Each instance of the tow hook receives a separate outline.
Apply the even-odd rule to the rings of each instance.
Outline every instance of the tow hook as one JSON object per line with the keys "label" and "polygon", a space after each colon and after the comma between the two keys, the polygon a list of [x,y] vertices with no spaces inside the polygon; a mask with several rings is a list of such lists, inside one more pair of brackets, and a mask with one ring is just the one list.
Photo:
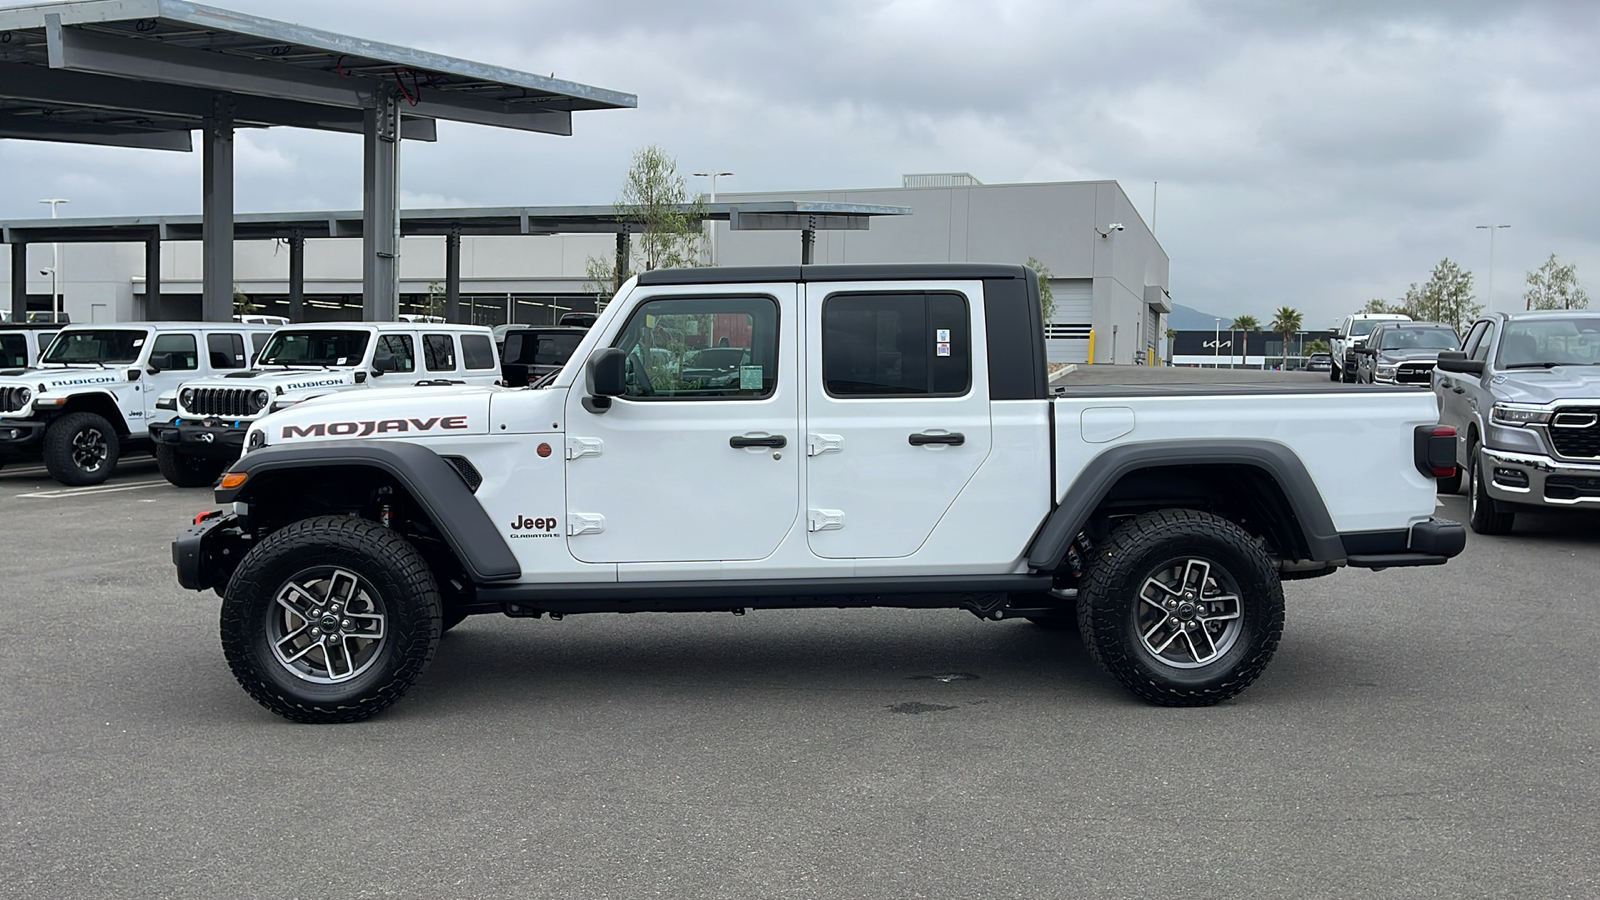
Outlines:
{"label": "tow hook", "polygon": [[222,510],[212,510],[210,511],[204,511],[195,515],[191,524],[198,525],[212,518],[222,515]]}

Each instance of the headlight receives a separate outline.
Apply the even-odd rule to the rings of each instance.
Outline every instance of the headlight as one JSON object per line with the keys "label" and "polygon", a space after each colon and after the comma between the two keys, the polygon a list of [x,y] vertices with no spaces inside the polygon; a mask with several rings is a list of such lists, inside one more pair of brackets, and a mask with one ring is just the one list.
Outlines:
{"label": "headlight", "polygon": [[25,407],[33,397],[31,389],[23,387],[18,390],[17,397],[18,409]]}
{"label": "headlight", "polygon": [[185,389],[180,392],[179,396],[182,406],[186,409],[192,409],[195,401],[196,393],[195,389]]}
{"label": "headlight", "polygon": [[1527,407],[1504,404],[1495,404],[1492,409],[1491,419],[1495,424],[1515,427],[1548,424],[1552,415],[1550,411],[1532,407]]}
{"label": "headlight", "polygon": [[1395,365],[1380,365],[1376,366],[1376,375],[1384,377],[1394,377],[1398,367]]}
{"label": "headlight", "polygon": [[259,412],[267,407],[271,399],[270,393],[263,389],[255,391],[252,397],[253,412]]}

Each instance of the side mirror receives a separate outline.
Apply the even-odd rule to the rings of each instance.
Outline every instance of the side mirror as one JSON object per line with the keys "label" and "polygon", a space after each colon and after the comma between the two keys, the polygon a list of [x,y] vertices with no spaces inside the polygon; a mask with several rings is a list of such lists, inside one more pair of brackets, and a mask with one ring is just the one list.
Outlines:
{"label": "side mirror", "polygon": [[169,353],[155,354],[150,357],[148,363],[148,368],[151,375],[158,374],[164,369],[172,368],[172,355]]}
{"label": "side mirror", "polygon": [[626,392],[625,375],[626,356],[619,348],[604,348],[595,352],[590,358],[586,367],[587,390],[590,396],[584,398],[583,403],[586,409],[593,413],[603,413],[611,407],[611,398],[622,395]]}
{"label": "side mirror", "polygon": [[373,373],[375,377],[380,376],[385,373],[396,371],[397,367],[395,360],[392,354],[388,353],[382,353],[374,356],[372,363]]}
{"label": "side mirror", "polygon": [[1438,370],[1460,374],[1483,375],[1485,365],[1483,360],[1467,359],[1463,351],[1441,351],[1438,357],[1437,366]]}

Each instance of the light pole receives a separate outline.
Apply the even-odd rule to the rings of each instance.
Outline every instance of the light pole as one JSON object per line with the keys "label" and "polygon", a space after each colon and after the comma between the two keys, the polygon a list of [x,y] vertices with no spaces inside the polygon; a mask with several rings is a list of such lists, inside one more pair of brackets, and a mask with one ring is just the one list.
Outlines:
{"label": "light pole", "polygon": [[1494,252],[1495,234],[1497,230],[1512,227],[1508,224],[1487,224],[1474,226],[1478,229],[1487,230],[1489,235],[1489,271],[1487,305],[1489,313],[1494,311],[1493,291],[1494,281]]}
{"label": "light pole", "polygon": [[[62,268],[59,257],[59,244],[52,242],[52,265],[51,269],[52,283],[52,299],[53,321],[59,325],[61,317],[61,298],[57,289],[58,271]],[[57,219],[58,204],[70,202],[68,199],[55,198],[38,200],[38,202],[51,205],[51,219]]]}
{"label": "light pole", "polygon": [[[705,172],[699,172],[691,173],[696,177],[709,177],[711,181],[709,202],[713,204],[716,202],[717,180],[718,176],[733,176],[733,172],[712,170]],[[709,248],[711,265],[716,265],[716,257],[715,224],[713,220],[710,224],[710,237]]]}

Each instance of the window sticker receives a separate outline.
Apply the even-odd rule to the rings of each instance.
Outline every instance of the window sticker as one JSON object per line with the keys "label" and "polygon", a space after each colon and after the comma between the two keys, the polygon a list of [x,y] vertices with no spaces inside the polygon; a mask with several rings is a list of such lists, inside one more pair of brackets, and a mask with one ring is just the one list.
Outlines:
{"label": "window sticker", "polygon": [[348,364],[348,357],[339,357],[336,362],[335,365],[343,366]]}
{"label": "window sticker", "polygon": [[[950,335],[951,333],[950,329],[936,329],[936,342],[942,344],[946,344],[950,343],[951,339]],[[948,355],[946,352],[939,355]]]}
{"label": "window sticker", "polygon": [[940,342],[936,344],[936,356],[941,357],[947,357],[951,356],[951,344],[948,342]]}
{"label": "window sticker", "polygon": [[763,367],[757,366],[740,366],[739,390],[761,390],[763,386]]}
{"label": "window sticker", "polygon": [[132,347],[140,347],[144,342],[144,338],[136,338],[132,343]]}

